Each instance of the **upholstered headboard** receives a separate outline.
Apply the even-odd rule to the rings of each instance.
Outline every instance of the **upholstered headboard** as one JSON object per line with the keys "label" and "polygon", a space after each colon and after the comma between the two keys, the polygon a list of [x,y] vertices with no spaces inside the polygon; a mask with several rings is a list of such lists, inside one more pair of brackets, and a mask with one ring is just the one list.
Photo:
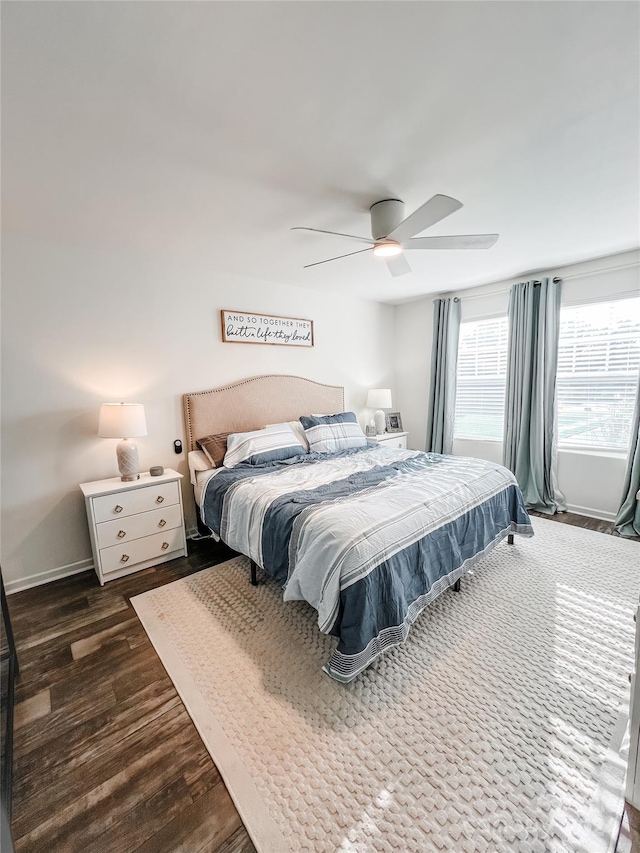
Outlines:
{"label": "upholstered headboard", "polygon": [[301,377],[282,375],[266,375],[251,378],[218,388],[184,395],[184,409],[188,449],[193,451],[197,439],[209,435],[226,432],[241,432],[261,428],[267,424],[295,420],[301,415],[331,413],[344,411],[344,387],[321,384]]}

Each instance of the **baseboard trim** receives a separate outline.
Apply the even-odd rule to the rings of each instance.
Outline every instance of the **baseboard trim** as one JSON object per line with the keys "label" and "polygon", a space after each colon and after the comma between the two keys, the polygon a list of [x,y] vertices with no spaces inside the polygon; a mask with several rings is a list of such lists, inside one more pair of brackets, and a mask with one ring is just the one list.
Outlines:
{"label": "baseboard trim", "polygon": [[94,566],[92,558],[87,558],[76,562],[14,580],[8,580],[5,584],[5,588],[8,595],[45,584],[93,569]]}
{"label": "baseboard trim", "polygon": [[611,522],[615,521],[616,514],[610,512],[589,507],[585,507],[577,505],[567,504],[568,511],[581,515]]}

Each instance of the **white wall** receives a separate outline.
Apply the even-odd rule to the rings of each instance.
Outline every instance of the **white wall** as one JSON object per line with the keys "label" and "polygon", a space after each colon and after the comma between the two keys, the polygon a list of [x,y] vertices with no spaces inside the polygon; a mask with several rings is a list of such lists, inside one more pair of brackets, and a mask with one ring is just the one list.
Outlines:
{"label": "white wall", "polygon": [[[461,299],[462,321],[508,313],[508,290],[513,283],[542,276],[563,276],[562,305],[570,305],[640,291],[640,251],[636,250],[565,267],[524,273],[518,277],[480,287],[438,295],[457,296]],[[396,383],[399,409],[410,432],[409,443],[414,449],[424,449],[426,434],[427,404],[431,356],[433,309],[433,300],[437,295],[399,305],[396,314]],[[577,512],[613,520],[620,504],[626,461],[624,454],[583,452],[560,450],[558,456],[558,472],[559,484],[566,497],[569,508]],[[501,463],[502,442],[470,440],[455,440],[453,450],[454,454],[478,457]]]}
{"label": "white wall", "polygon": [[404,429],[408,431],[408,445],[411,449],[424,450],[425,446],[430,375],[433,313],[433,296],[396,307],[395,332],[396,398],[393,405],[401,412]]}
{"label": "white wall", "polygon": [[[195,524],[185,455],[175,456],[172,441],[184,437],[181,394],[208,388],[253,375],[288,373],[346,387],[346,404],[362,414],[368,387],[394,387],[393,354],[393,307],[304,289],[217,274],[210,269],[154,263],[152,258],[40,242],[17,235],[3,236],[2,270],[3,302],[2,569],[7,589],[14,590],[80,570],[92,565],[83,500],[77,483],[117,475],[115,441],[97,438],[99,403],[120,400],[144,403],[150,435],[137,440],[143,468],[159,463],[187,474],[183,482],[189,527]],[[219,313],[221,307],[311,318],[315,321],[315,348],[308,349],[221,343]]]}

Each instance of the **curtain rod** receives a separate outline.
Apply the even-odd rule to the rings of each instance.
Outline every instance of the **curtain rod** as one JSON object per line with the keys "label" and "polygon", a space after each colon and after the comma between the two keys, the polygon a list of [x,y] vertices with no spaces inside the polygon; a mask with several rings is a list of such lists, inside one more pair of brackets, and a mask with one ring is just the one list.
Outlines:
{"label": "curtain rod", "polygon": [[[560,277],[554,277],[553,281],[556,283],[560,281],[564,281],[613,271],[635,267],[639,266],[640,262],[636,261],[631,263],[593,270]],[[468,300],[491,296],[509,292],[511,287],[501,288],[501,289],[479,294],[473,294],[469,296],[461,296],[465,301]],[[540,283],[539,280],[535,280],[535,283]]]}

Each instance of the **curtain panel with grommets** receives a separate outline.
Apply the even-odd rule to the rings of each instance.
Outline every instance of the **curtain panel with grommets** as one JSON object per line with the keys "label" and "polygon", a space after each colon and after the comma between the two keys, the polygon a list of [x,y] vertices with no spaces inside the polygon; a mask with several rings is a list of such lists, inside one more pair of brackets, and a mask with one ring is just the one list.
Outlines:
{"label": "curtain panel with grommets", "polygon": [[431,363],[431,382],[429,400],[426,451],[445,454],[452,454],[455,408],[457,359],[461,309],[460,301],[456,298],[434,299],[433,339]]}
{"label": "curtain panel with grommets", "polygon": [[503,452],[503,464],[514,473],[522,491],[527,507],[549,514],[566,510],[565,498],[558,488],[557,471],[556,384],[562,281],[546,278],[541,281],[529,281],[516,284],[511,288],[509,300],[509,333]]}

